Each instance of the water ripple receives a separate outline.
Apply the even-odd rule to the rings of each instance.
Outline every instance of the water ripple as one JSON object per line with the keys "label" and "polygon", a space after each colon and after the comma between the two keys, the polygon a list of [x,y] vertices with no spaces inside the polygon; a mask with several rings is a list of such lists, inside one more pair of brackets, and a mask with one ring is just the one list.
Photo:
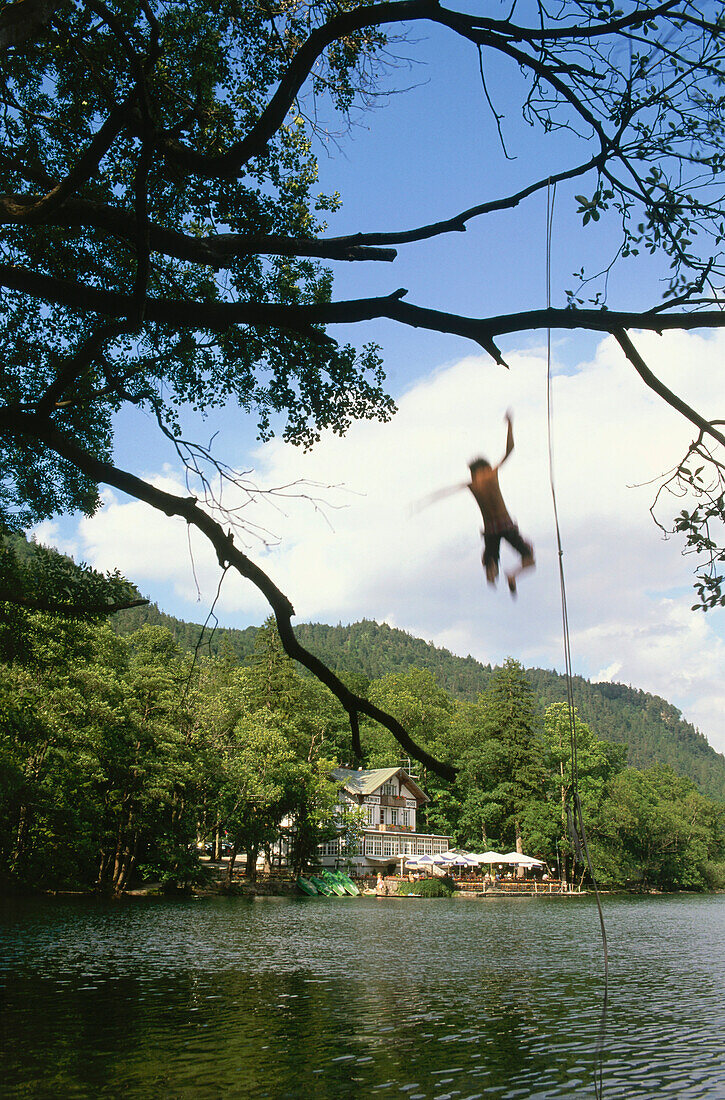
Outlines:
{"label": "water ripple", "polygon": [[[250,903],[238,898],[192,902],[149,901],[115,905],[38,900],[3,903],[0,912],[0,1016],[4,1097],[167,1097],[171,1100],[223,1097],[335,1100],[370,1095],[408,1100],[558,1100],[592,1095],[602,984],[602,961],[595,910],[589,899],[376,903],[363,898]],[[610,899],[605,912],[611,952],[611,999],[603,1061],[606,1100],[659,1097],[675,1100],[725,1100],[725,1005],[725,897]]]}

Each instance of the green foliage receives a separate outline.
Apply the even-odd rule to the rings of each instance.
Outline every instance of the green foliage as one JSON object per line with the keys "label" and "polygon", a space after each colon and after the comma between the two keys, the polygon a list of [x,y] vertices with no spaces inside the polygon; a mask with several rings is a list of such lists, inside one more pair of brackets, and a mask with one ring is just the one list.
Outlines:
{"label": "green foliage", "polygon": [[[725,758],[710,746],[705,736],[684,719],[677,708],[663,699],[623,684],[590,681],[574,676],[574,693],[577,707],[604,739],[626,748],[628,761],[636,767],[647,767],[656,762],[669,764],[675,771],[692,779],[707,797],[725,802]],[[367,696],[371,681],[414,669],[431,672],[437,685],[456,701],[465,700],[474,703],[489,681],[493,670],[470,657],[461,658],[387,625],[365,621],[347,626],[300,624],[294,628],[299,640],[346,679],[349,675],[355,679],[354,688]],[[182,647],[194,649],[202,636],[202,628],[165,615],[152,605],[113,615],[113,627],[123,634],[147,621],[167,625]],[[550,670],[526,669],[526,677],[532,686],[540,714],[551,704],[566,700],[565,678]],[[243,630],[219,629],[211,640],[211,652],[220,652],[220,647],[227,646],[241,662],[247,661],[253,652],[257,628],[250,627]],[[398,763],[399,751],[385,733],[371,728],[367,736],[372,751],[374,741],[381,751],[375,758]],[[340,759],[350,761],[349,739],[341,729]],[[207,645],[208,633],[201,648]]]}
{"label": "green foliage", "polygon": [[[186,888],[200,876],[197,842],[223,835],[254,869],[258,855],[282,834],[295,870],[315,863],[319,844],[336,837],[354,849],[362,825],[359,811],[339,814],[331,771],[339,760],[350,761],[349,730],[339,703],[316,681],[302,675],[284,652],[271,620],[256,632],[247,664],[239,664],[230,644],[215,654],[185,652],[165,626],[148,624],[129,634],[116,634],[108,625],[28,613],[14,654],[0,662],[0,873],[17,883],[57,888],[87,886],[121,894],[140,875],[158,880],[167,888]],[[575,874],[564,808],[572,793],[568,713],[562,702],[551,702],[542,718],[530,674],[511,658],[491,674],[475,701],[455,698],[441,688],[430,670],[409,668],[368,682],[368,695],[405,721],[423,745],[460,769],[454,785],[425,774],[416,777],[431,798],[418,827],[452,836],[455,842],[470,849],[511,848],[520,840],[524,850],[561,865],[568,878]],[[594,718],[577,718],[578,785],[595,874],[603,884],[698,889],[717,887],[725,854],[725,809],[667,766],[626,767],[626,747],[598,736]],[[633,726],[639,699],[648,718],[679,729],[677,712],[661,701],[612,684],[596,686],[627,705]],[[393,746],[366,724],[361,728],[368,764],[400,763]]]}
{"label": "green foliage", "polygon": [[452,896],[455,888],[451,880],[439,877],[422,879],[415,882],[400,882],[397,893],[402,896],[407,896],[412,894],[427,898],[448,898]]}
{"label": "green foliage", "polygon": [[[152,410],[166,432],[179,436],[179,407],[203,411],[233,402],[256,419],[261,438],[272,435],[280,418],[285,439],[307,446],[326,428],[342,433],[355,418],[389,418],[393,404],[381,389],[383,375],[376,347],[340,346],[312,325],[217,325],[213,308],[223,302],[263,302],[290,307],[328,302],[331,290],[331,273],[310,257],[241,248],[236,255],[189,255],[196,241],[222,233],[309,241],[324,228],[315,210],[334,210],[339,200],[316,194],[317,170],[308,128],[299,113],[287,114],[258,153],[220,183],[200,174],[186,177],[175,153],[182,145],[198,158],[212,157],[245,137],[280,80],[295,45],[340,6],[318,2],[267,13],[263,6],[220,0],[212,8],[197,1],[138,7],[121,0],[100,16],[83,4],[61,4],[41,34],[2,56],[2,192],[36,195],[67,175],[115,105],[118,131],[88,180],[78,180],[74,211],[41,223],[21,221],[6,229],[5,262],[28,270],[44,289],[72,279],[89,295],[95,290],[135,304],[135,320],[101,325],[94,310],[50,291],[42,307],[18,289],[5,294],[0,308],[2,360],[0,399],[11,408],[33,409],[51,387],[60,387],[49,409],[54,425],[90,455],[111,458],[114,414],[126,402]],[[6,434],[0,440],[0,515],[25,525],[69,508],[92,513],[99,503],[94,482],[41,443]],[[359,77],[385,40],[371,29],[352,33],[327,52],[315,71],[315,87],[345,111]],[[177,326],[144,319],[143,298],[181,303]],[[153,258],[143,255],[137,216],[154,225],[157,235]],[[196,332],[188,329],[182,306],[187,300],[209,311]],[[167,248],[170,230],[187,240],[185,249]],[[153,129],[162,144],[147,139]]]}
{"label": "green foliage", "polygon": [[678,776],[664,765],[643,771],[627,767],[613,781],[592,832],[597,844],[593,852],[599,860],[609,858],[610,867],[615,866],[614,881],[628,880],[666,889],[673,887],[700,889],[708,885],[707,867],[723,853],[725,807],[711,803],[698,793],[691,781]]}
{"label": "green foliage", "polygon": [[0,655],[10,659],[23,656],[19,642],[30,628],[29,614],[33,611],[57,613],[60,617],[58,629],[64,629],[62,616],[78,619],[97,619],[110,614],[114,608],[138,597],[137,589],[117,571],[103,575],[84,564],[76,565],[69,557],[26,540],[20,533],[12,533],[0,525],[0,648]]}
{"label": "green foliage", "polygon": [[713,861],[707,860],[703,865],[702,870],[703,876],[707,885],[710,890],[716,890],[720,892],[725,892],[725,861]]}

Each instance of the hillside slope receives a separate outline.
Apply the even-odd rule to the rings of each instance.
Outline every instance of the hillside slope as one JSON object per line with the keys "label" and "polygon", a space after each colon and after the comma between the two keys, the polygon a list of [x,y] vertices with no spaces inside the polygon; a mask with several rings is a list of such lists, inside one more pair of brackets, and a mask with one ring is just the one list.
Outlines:
{"label": "hillside slope", "polygon": [[[670,765],[675,771],[694,780],[706,796],[725,803],[725,757],[714,750],[703,735],[666,700],[618,683],[593,683],[576,676],[573,691],[580,715],[599,737],[629,745],[628,763],[643,768],[658,762]],[[484,689],[493,670],[470,656],[461,658],[398,629],[366,620],[349,625],[298,624],[295,628],[299,640],[335,670],[369,680],[414,668],[431,670],[441,687],[458,699],[473,699]],[[256,628],[207,630],[202,636],[201,627],[166,615],[153,605],[114,615],[114,624],[119,633],[129,633],[147,622],[168,627],[182,647],[215,653],[224,648],[234,653],[241,662],[247,661],[253,650]],[[566,700],[565,678],[552,670],[530,669],[526,671],[543,710],[549,703]]]}

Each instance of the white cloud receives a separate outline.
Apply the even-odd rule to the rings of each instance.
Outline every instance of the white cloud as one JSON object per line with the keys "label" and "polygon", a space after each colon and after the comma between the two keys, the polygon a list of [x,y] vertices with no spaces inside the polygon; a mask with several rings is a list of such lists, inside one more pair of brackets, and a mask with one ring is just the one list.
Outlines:
{"label": "white cloud", "polygon": [[592,681],[598,683],[612,683],[622,667],[621,661],[615,661],[606,668],[600,670],[598,673],[591,677]]}
{"label": "white cloud", "polygon": [[[399,400],[399,412],[390,424],[356,424],[343,440],[329,435],[307,455],[276,440],[259,447],[253,457],[259,485],[281,485],[303,478],[335,488],[315,490],[330,506],[317,508],[302,496],[260,503],[250,515],[281,537],[277,548],[249,547],[249,552],[291,599],[300,620],[349,621],[364,617],[384,620],[461,653],[496,662],[511,654],[530,666],[563,667],[557,559],[547,461],[545,360],[539,353],[509,355],[510,372],[493,366],[486,357],[468,357],[416,382]],[[593,361],[555,377],[553,418],[556,485],[563,543],[573,655],[576,670],[599,679],[615,678],[661,695],[680,706],[720,750],[725,749],[725,693],[720,686],[725,646],[717,631],[723,613],[692,614],[691,559],[682,559],[677,540],[664,542],[647,512],[655,490],[649,482],[680,459],[694,431],[644,386],[611,337],[601,341]],[[116,566],[146,588],[165,581],[185,601],[197,600],[185,525],[109,493],[101,513],[81,523],[74,537],[87,561],[104,569]],[[521,579],[519,600],[511,601],[504,585],[494,592],[486,586],[480,563],[479,518],[471,496],[463,492],[416,512],[414,503],[440,487],[466,480],[468,460],[480,453],[498,462],[505,444],[504,410],[514,408],[516,449],[501,473],[501,486],[513,515],[537,549],[537,571]],[[722,419],[725,409],[724,334],[707,335],[637,335],[637,347],[664,381],[706,416]],[[259,620],[267,610],[252,586],[228,577],[217,610],[232,626],[242,616]],[[216,591],[219,572],[212,553],[193,537],[195,573],[207,605]],[[166,471],[157,480],[183,492],[174,475]]]}

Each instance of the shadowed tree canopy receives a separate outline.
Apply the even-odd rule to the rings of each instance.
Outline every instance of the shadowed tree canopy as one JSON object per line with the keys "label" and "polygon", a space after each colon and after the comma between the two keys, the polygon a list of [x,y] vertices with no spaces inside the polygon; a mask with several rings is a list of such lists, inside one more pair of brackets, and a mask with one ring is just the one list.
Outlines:
{"label": "shadowed tree canopy", "polygon": [[[677,523],[691,548],[706,555],[698,580],[702,607],[722,603],[722,553],[711,526],[723,516],[722,432],[667,388],[638,352],[631,331],[721,327],[725,229],[721,209],[724,176],[723,5],[567,0],[553,10],[532,1],[477,16],[427,0],[363,4],[325,0],[273,3],[238,0],[21,0],[0,12],[0,222],[2,226],[0,360],[0,521],[17,528],[72,508],[92,514],[103,482],[198,527],[213,544],[222,568],[233,567],[259,587],[272,606],[284,647],[334,690],[350,717],[355,745],[359,712],[385,723],[409,753],[446,777],[454,773],[414,744],[400,724],[349,689],[295,641],[290,601],[234,542],[235,517],[221,510],[214,487],[236,477],[199,444],[182,439],[178,416],[185,406],[201,412],[235,401],[266,439],[281,416],[286,440],[309,447],[325,428],[342,434],[354,419],[391,416],[378,348],[339,345],[326,326],[382,318],[475,341],[500,365],[499,337],[549,326],[612,333],[645,383],[694,424],[697,433],[687,460],[676,467],[668,488],[693,494]],[[480,61],[481,83],[470,92],[495,103],[486,79],[493,59],[510,66],[524,118],[551,142],[564,135],[560,163],[542,173],[540,156],[531,153],[527,185],[495,193],[493,175],[475,208],[446,211],[443,193],[435,221],[331,237],[320,215],[336,210],[338,196],[314,194],[317,171],[313,148],[320,112],[347,112],[390,88],[389,43],[428,25],[465,40]],[[578,182],[577,208],[583,224],[611,218],[619,232],[610,263],[650,252],[664,260],[667,277],[645,309],[635,314],[607,301],[603,286],[583,275],[564,309],[527,308],[507,316],[462,316],[409,300],[393,283],[388,296],[336,301],[327,263],[392,262],[402,247],[464,229],[473,220],[513,207],[563,181]],[[197,497],[165,493],[113,464],[114,415],[127,404],[147,409],[196,479]]]}

